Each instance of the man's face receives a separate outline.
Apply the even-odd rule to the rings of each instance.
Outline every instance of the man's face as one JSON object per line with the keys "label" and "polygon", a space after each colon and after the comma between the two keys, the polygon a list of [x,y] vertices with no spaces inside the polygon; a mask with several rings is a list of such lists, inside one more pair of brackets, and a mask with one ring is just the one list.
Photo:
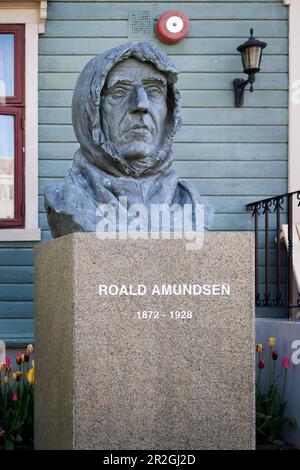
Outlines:
{"label": "man's face", "polygon": [[142,159],[156,154],[164,138],[167,115],[167,81],[165,75],[158,70],[150,63],[142,63],[133,58],[129,58],[116,65],[108,74],[102,95],[100,112],[101,124],[105,138],[113,143],[121,155],[128,160]]}

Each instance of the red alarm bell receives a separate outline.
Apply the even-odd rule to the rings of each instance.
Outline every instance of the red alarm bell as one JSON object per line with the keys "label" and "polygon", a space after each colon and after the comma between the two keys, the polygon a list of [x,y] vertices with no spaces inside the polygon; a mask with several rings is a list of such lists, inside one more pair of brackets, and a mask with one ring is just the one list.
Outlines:
{"label": "red alarm bell", "polygon": [[176,10],[170,10],[161,15],[156,24],[156,32],[159,39],[163,42],[169,44],[176,43],[185,38],[188,33],[189,29],[189,19],[185,14],[180,11]]}

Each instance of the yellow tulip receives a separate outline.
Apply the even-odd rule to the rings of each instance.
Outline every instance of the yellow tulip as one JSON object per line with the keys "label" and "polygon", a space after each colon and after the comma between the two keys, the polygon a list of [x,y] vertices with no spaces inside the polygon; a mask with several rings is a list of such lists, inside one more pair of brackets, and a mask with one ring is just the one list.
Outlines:
{"label": "yellow tulip", "polygon": [[23,353],[21,356],[22,360],[23,363],[25,360],[25,356]]}
{"label": "yellow tulip", "polygon": [[3,367],[3,363],[0,363],[0,373],[2,371]]}
{"label": "yellow tulip", "polygon": [[4,379],[4,383],[7,384],[9,383],[9,379],[8,376],[5,376]]}
{"label": "yellow tulip", "polygon": [[33,385],[34,383],[34,368],[31,368],[27,373],[27,379],[29,383]]}
{"label": "yellow tulip", "polygon": [[259,343],[257,344],[256,345],[256,351],[260,353],[263,352],[263,348],[264,350],[263,345],[264,344]]}
{"label": "yellow tulip", "polygon": [[15,382],[17,379],[17,374],[15,373],[12,374],[12,378]]}
{"label": "yellow tulip", "polygon": [[23,374],[19,371],[17,371],[16,374],[16,381],[18,382],[20,379],[22,375]]}
{"label": "yellow tulip", "polygon": [[30,343],[27,347],[27,353],[31,354],[33,351],[33,345],[31,344]]}
{"label": "yellow tulip", "polygon": [[276,343],[276,338],[274,337],[270,337],[268,340],[268,344],[270,347],[274,347]]}

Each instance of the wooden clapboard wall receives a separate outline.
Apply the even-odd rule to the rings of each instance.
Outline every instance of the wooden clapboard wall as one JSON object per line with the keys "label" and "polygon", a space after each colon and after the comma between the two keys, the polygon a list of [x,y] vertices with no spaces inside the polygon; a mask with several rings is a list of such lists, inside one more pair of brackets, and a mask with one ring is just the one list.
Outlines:
{"label": "wooden clapboard wall", "polygon": [[[77,147],[71,123],[71,96],[78,74],[86,62],[94,55],[128,40],[128,10],[134,6],[152,5],[155,19],[168,9],[177,8],[186,13],[192,22],[188,38],[176,45],[164,45],[153,37],[152,42],[169,54],[180,72],[184,126],[175,139],[175,168],[180,176],[188,178],[215,207],[216,213],[212,230],[252,230],[252,221],[244,207],[249,202],[287,191],[288,79],[288,11],[281,0],[194,0],[178,2],[170,1],[124,1],[61,0],[48,2],[48,15],[45,34],[39,40],[39,217],[43,241],[50,237],[43,205],[43,191],[47,184],[64,176],[71,163],[73,154]],[[24,243],[12,244],[7,243],[0,246],[0,335],[14,343],[31,339],[33,324],[33,245]],[[240,56],[235,47],[248,38],[250,27],[254,28],[255,35],[269,44],[263,55],[262,70],[257,76],[254,93],[245,92],[245,107],[238,109],[233,106],[232,79],[243,76]]]}

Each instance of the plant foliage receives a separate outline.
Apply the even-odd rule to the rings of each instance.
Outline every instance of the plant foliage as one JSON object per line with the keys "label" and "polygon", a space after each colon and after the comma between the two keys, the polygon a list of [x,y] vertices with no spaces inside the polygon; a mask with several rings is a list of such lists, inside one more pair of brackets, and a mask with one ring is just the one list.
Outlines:
{"label": "plant foliage", "polygon": [[34,404],[34,365],[27,371],[30,353],[24,354],[19,353],[16,358],[18,369],[16,372],[12,372],[12,367],[8,358],[6,358],[4,363],[0,365],[0,437],[0,446],[4,446],[8,450],[12,450],[20,445],[29,446],[33,446]]}

